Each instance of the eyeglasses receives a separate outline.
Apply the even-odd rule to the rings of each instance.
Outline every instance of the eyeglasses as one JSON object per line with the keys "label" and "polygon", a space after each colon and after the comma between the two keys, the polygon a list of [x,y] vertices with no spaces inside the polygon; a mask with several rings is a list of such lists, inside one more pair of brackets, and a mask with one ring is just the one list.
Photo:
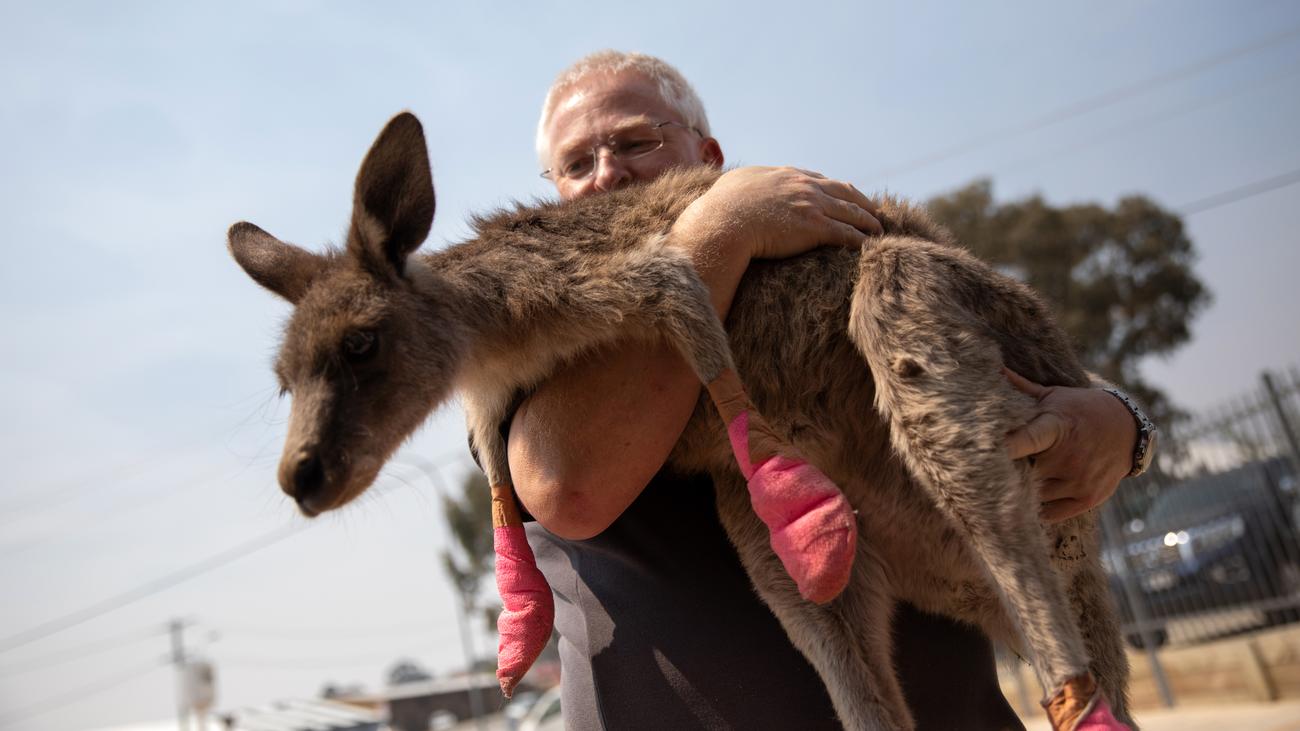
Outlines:
{"label": "eyeglasses", "polygon": [[678,122],[666,121],[654,125],[635,128],[617,133],[585,150],[577,152],[560,162],[557,166],[543,171],[540,176],[557,182],[561,179],[574,182],[585,180],[594,174],[598,152],[602,147],[608,150],[613,157],[623,162],[647,156],[661,149],[665,143],[663,127],[678,127],[691,130],[703,138],[703,133],[695,127]]}

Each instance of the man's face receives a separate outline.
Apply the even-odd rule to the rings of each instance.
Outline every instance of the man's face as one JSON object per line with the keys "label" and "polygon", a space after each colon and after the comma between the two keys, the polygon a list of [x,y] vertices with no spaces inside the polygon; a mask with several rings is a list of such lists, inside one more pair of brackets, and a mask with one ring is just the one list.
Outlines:
{"label": "man's face", "polygon": [[[682,116],[661,99],[653,83],[636,72],[625,72],[617,74],[595,73],[583,78],[567,91],[557,104],[545,132],[550,152],[549,167],[558,168],[561,162],[575,155],[589,154],[592,147],[622,132],[666,122],[686,123]],[[597,151],[594,172],[586,179],[574,180],[557,176],[554,181],[561,198],[568,200],[614,189],[632,182],[651,180],[674,166],[705,163],[721,166],[722,154],[717,142],[711,138],[702,139],[694,130],[671,124],[662,128],[664,147],[648,155],[630,160],[614,157],[604,145]]]}

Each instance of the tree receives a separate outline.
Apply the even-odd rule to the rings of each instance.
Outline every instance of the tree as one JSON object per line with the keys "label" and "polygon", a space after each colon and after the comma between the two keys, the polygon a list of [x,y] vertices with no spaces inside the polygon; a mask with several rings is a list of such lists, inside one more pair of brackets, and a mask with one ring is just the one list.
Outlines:
{"label": "tree", "polygon": [[331,681],[325,684],[320,691],[320,697],[328,699],[335,699],[361,695],[365,692],[361,684],[355,683],[346,685],[337,683]]}
{"label": "tree", "polygon": [[1039,196],[1002,204],[995,203],[990,180],[978,180],[956,191],[930,200],[929,210],[936,219],[952,230],[962,245],[1001,270],[1031,285],[1047,299],[1087,367],[1143,400],[1158,422],[1168,424],[1178,413],[1161,389],[1142,380],[1137,366],[1147,356],[1168,354],[1190,339],[1190,322],[1210,301],[1210,293],[1192,270],[1196,252],[1178,217],[1140,194],[1122,198],[1112,210],[1093,204],[1052,207]]}
{"label": "tree", "polygon": [[444,567],[454,584],[467,611],[481,609],[485,611],[490,626],[494,626],[499,609],[493,605],[485,606],[480,600],[480,591],[484,580],[493,576],[494,564],[493,531],[491,521],[491,494],[487,479],[481,472],[473,471],[463,480],[459,496],[444,496],[443,508],[454,543],[452,548],[443,552]]}
{"label": "tree", "polygon": [[421,681],[431,680],[434,676],[422,666],[413,660],[404,658],[397,661],[388,671],[388,684],[392,686]]}
{"label": "tree", "polygon": [[[459,496],[443,498],[443,508],[454,543],[454,548],[443,553],[444,568],[455,585],[467,614],[480,610],[488,627],[495,630],[501,607],[496,599],[484,601],[480,595],[484,581],[494,582],[495,557],[491,516],[491,492],[487,478],[481,472],[475,471],[468,475],[462,483]],[[558,661],[558,636],[553,632],[550,641],[538,661]],[[495,659],[475,659],[471,664],[471,670],[495,670]]]}

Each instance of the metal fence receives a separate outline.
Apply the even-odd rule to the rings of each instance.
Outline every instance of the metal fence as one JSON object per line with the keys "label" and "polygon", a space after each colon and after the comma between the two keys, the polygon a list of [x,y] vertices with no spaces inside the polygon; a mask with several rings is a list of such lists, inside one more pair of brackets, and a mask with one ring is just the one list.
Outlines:
{"label": "metal fence", "polygon": [[1300,621],[1300,539],[1300,373],[1293,369],[1285,373],[1263,374],[1258,388],[1216,410],[1188,419],[1165,430],[1156,468],[1140,478],[1125,483],[1103,511],[1103,560],[1120,610],[1124,632],[1131,646],[1147,650],[1165,703],[1172,703],[1156,653],[1157,648],[1203,642],[1268,626]]}

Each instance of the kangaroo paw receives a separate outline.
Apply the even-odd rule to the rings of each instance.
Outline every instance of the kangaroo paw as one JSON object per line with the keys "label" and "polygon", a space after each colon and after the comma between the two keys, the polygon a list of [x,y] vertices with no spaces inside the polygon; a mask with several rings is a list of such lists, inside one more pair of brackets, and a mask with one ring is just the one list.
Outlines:
{"label": "kangaroo paw", "polygon": [[851,508],[839,489],[821,472],[807,462],[778,455],[763,462],[754,472],[748,483],[754,510],[770,530],[772,547],[790,574],[804,598],[817,603],[830,602],[846,587],[850,576],[856,541],[856,522]]}
{"label": "kangaroo paw", "polygon": [[803,460],[776,454],[754,464],[750,463],[749,412],[743,410],[732,422],[728,431],[742,469],[745,473],[754,510],[770,531],[772,546],[804,598],[817,603],[826,603],[835,598],[846,586],[851,572],[856,542],[856,521],[852,509],[839,488],[815,467]]}
{"label": "kangaroo paw", "polygon": [[522,525],[498,526],[494,530],[495,570],[498,588],[504,607],[498,619],[499,642],[497,676],[504,695],[509,699],[515,687],[543,650],[551,635],[554,617],[554,601],[549,585],[537,566]]}
{"label": "kangaroo paw", "polygon": [[1100,691],[1094,678],[1089,672],[1067,680],[1052,697],[1043,703],[1052,727],[1054,731],[1130,731],[1129,727],[1115,719],[1105,698]]}
{"label": "kangaroo paw", "polygon": [[1103,696],[1099,696],[1097,702],[1090,713],[1080,720],[1074,731],[1130,731],[1128,726],[1115,719],[1107,702]]}

